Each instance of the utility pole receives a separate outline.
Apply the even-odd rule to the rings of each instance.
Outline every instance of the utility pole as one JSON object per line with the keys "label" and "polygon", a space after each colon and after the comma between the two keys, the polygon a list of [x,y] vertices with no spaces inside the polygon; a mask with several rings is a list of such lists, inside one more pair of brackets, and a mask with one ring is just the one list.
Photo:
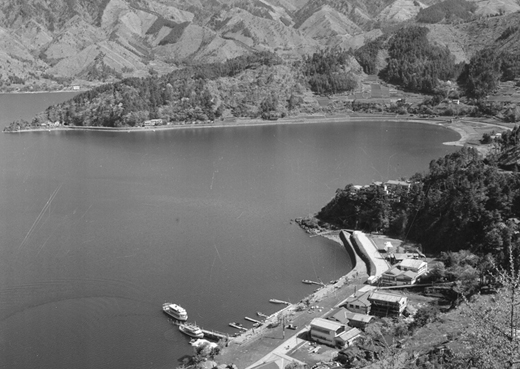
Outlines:
{"label": "utility pole", "polygon": [[282,338],[285,339],[285,316],[282,316]]}

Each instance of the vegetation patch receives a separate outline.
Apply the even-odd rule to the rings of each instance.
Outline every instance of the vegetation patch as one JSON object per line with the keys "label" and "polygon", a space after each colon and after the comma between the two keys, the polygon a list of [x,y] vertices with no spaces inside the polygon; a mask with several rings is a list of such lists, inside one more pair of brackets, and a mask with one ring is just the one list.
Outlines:
{"label": "vegetation patch", "polygon": [[437,23],[444,21],[448,23],[457,20],[468,20],[475,14],[473,14],[477,7],[474,3],[463,0],[447,0],[420,10],[416,17],[418,23]]}

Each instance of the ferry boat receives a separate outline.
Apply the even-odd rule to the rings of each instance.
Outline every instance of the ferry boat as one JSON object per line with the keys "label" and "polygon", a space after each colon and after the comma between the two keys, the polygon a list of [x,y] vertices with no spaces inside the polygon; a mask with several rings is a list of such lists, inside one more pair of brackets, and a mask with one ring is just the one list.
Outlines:
{"label": "ferry boat", "polygon": [[188,317],[186,310],[180,306],[176,304],[170,303],[164,303],[162,309],[163,307],[163,312],[167,314],[177,320],[185,321],[189,318]]}
{"label": "ferry boat", "polygon": [[183,333],[191,337],[198,338],[203,338],[204,334],[201,328],[196,325],[192,323],[183,323],[179,325],[179,330]]}

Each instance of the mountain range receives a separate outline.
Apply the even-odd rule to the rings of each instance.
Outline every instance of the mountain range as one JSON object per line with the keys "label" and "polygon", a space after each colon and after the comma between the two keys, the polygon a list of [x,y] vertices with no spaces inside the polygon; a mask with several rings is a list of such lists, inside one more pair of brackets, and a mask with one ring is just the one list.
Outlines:
{"label": "mountain range", "polygon": [[[217,62],[258,51],[271,51],[289,60],[295,60],[324,48],[356,49],[383,34],[405,25],[419,24],[430,28],[428,38],[431,43],[447,47],[459,62],[468,60],[477,51],[496,42],[509,26],[520,23],[520,0],[488,0],[470,1],[458,0],[268,0],[117,0],[0,0],[0,84],[3,89],[50,89],[76,84],[85,85],[129,77],[141,77],[156,73],[163,74],[192,63]],[[520,39],[517,32],[510,38],[501,40],[500,46],[511,51],[520,50]],[[452,10],[460,3],[471,4],[466,14]]]}

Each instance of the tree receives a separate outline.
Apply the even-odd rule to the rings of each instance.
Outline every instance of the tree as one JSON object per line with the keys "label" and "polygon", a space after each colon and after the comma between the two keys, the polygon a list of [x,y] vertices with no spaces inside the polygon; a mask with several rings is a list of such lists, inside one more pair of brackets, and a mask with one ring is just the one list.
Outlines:
{"label": "tree", "polygon": [[495,268],[497,281],[502,285],[495,296],[482,296],[474,303],[467,302],[463,312],[470,318],[469,328],[464,331],[463,338],[469,347],[469,351],[460,353],[457,359],[461,363],[470,364],[475,367],[486,369],[505,368],[517,368],[520,364],[520,274],[519,269],[515,267],[512,247],[509,250],[509,261],[510,265],[508,270]]}

